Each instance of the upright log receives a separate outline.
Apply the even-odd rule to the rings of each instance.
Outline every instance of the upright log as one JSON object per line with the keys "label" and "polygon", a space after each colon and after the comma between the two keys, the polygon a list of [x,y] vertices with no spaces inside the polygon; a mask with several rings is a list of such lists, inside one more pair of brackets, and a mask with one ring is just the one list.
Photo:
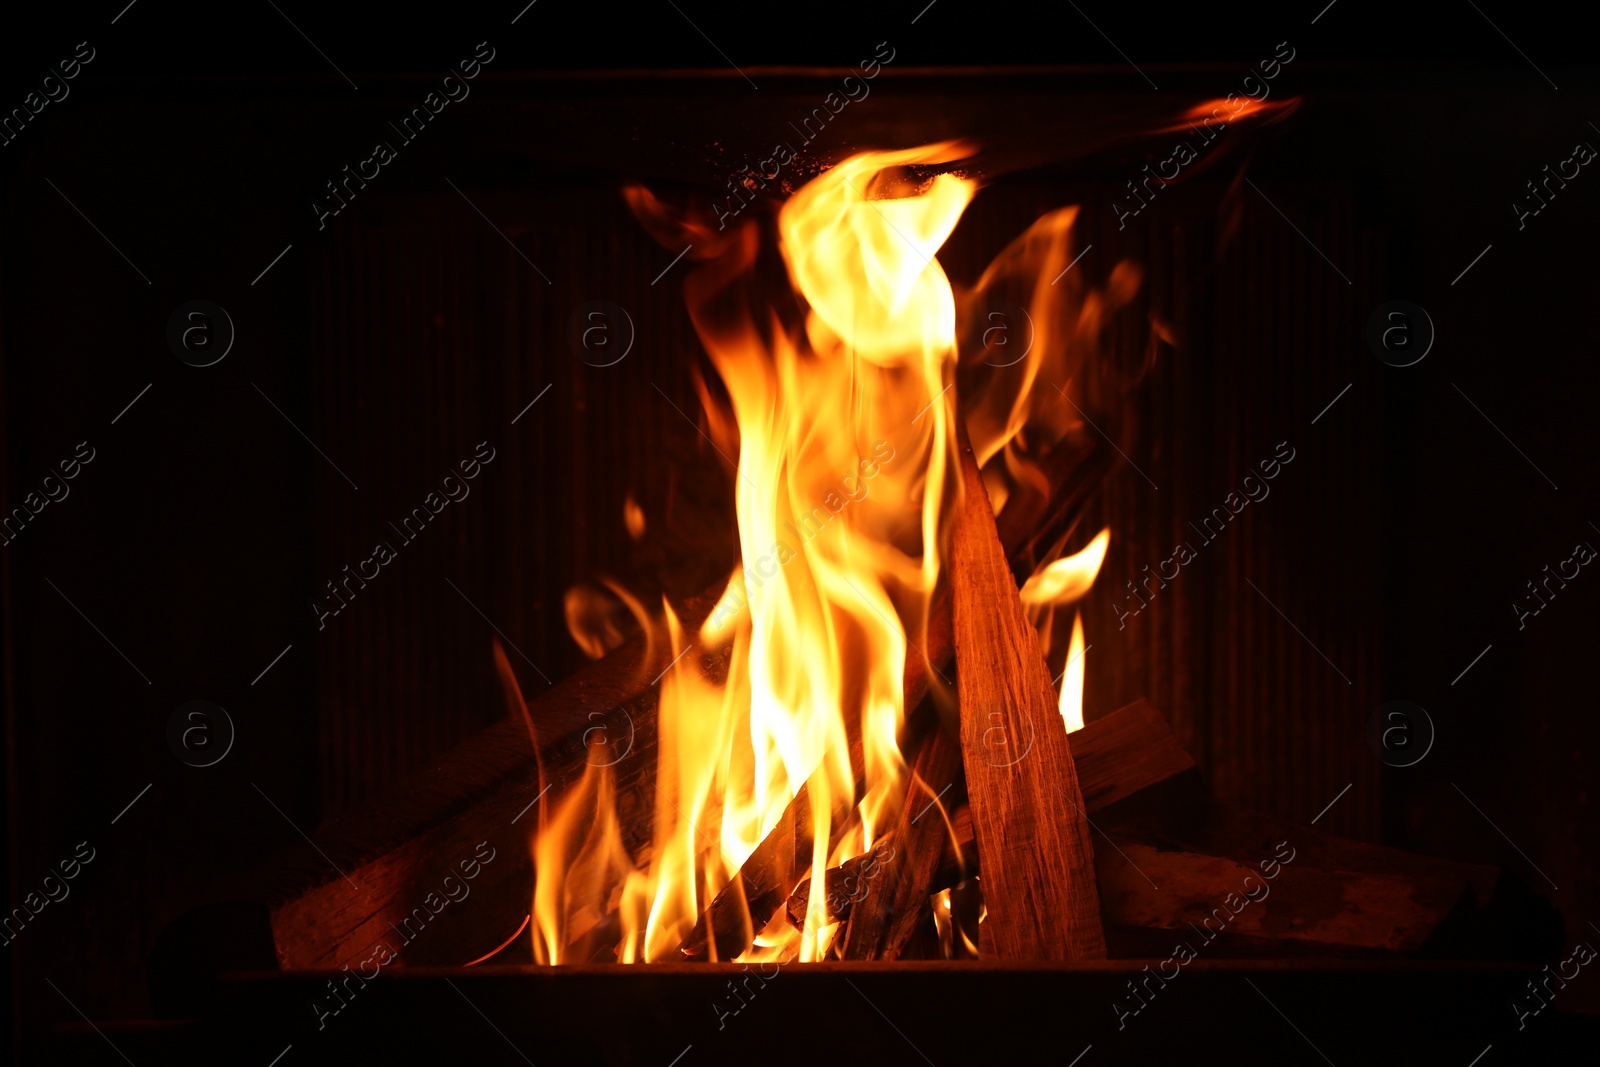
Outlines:
{"label": "upright log", "polygon": [[960,712],[960,738],[977,846],[983,862],[982,884],[987,920],[1000,959],[1088,960],[1106,957],[1088,823],[1065,727],[1035,630],[1025,615],[965,428],[961,427],[960,452],[963,498],[952,526],[949,556]]}

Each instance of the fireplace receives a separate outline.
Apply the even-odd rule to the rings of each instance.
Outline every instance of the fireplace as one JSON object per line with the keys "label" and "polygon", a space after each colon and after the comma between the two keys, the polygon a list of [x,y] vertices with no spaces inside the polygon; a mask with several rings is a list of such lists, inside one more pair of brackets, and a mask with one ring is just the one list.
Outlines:
{"label": "fireplace", "polygon": [[[887,41],[851,67],[519,76],[478,51],[472,93],[407,126],[431,82],[392,82],[341,122],[396,122],[394,167],[320,119],[295,239],[229,304],[241,346],[213,378],[159,376],[145,403],[176,394],[232,446],[269,440],[245,581],[267,604],[226,659],[238,679],[183,673],[184,652],[95,663],[91,682],[45,677],[60,631],[141,586],[123,576],[100,599],[60,578],[75,542],[8,547],[11,616],[49,607],[52,632],[11,638],[16,707],[65,701],[119,669],[155,662],[145,716],[166,723],[183,696],[228,709],[241,749],[182,763],[162,733],[163,772],[119,777],[114,835],[156,798],[163,822],[135,831],[175,868],[109,856],[142,893],[77,882],[94,918],[125,930],[87,950],[45,909],[19,936],[18,1000],[60,1018],[29,1046],[168,1058],[453,1054],[491,1063],[587,1052],[608,1063],[793,1056],[795,1022],[864,1057],[907,1062],[1054,1053],[1132,1061],[1198,1033],[1210,1058],[1273,1046],[1343,1062],[1378,1040],[1398,1050],[1558,1049],[1593,1029],[1568,1010],[1593,1001],[1577,951],[1593,859],[1564,854],[1588,817],[1575,805],[1540,839],[1517,831],[1578,801],[1552,784],[1521,797],[1496,781],[1467,728],[1505,729],[1488,708],[1581,699],[1584,682],[1535,683],[1488,658],[1586,592],[1503,581],[1527,609],[1510,623],[1442,583],[1474,555],[1430,540],[1430,514],[1465,488],[1509,502],[1486,526],[1510,561],[1573,555],[1512,518],[1543,487],[1516,452],[1547,456],[1482,374],[1437,374],[1447,335],[1469,333],[1473,305],[1527,286],[1458,240],[1418,184],[1371,163],[1399,134],[1346,121],[1383,95],[1282,45],[1236,70],[1164,69],[1156,92],[1126,69],[916,69]],[[622,873],[590,900],[540,899],[538,886],[575,886],[607,820],[618,853],[660,852],[662,722],[694,678],[720,687],[750,671],[750,638],[706,641],[705,620],[751,611],[754,558],[803,515],[751,528],[740,460],[757,438],[733,363],[708,357],[729,311],[694,294],[751,240],[750,288],[767,316],[743,342],[822,344],[780,212],[827,184],[880,239],[915,230],[908,279],[936,258],[956,312],[948,391],[908,384],[896,426],[927,418],[945,449],[940,536],[967,522],[892,655],[901,706],[899,796],[817,833],[785,794],[739,835],[720,794],[700,793],[670,840],[693,850],[690,903],[644,860],[632,918]],[[838,480],[852,530],[877,498],[926,509],[927,439],[808,468],[776,430],[767,443],[821,501]],[[1005,935],[981,891],[990,860],[1030,817],[1072,833],[1031,846],[1074,918]],[[1005,453],[1007,404],[975,420],[972,398],[1071,335],[1074,372],[1047,383],[1065,405],[1042,448],[1037,410],[1008,474],[962,468]],[[1055,767],[1048,792],[1014,808],[1015,760],[975,758],[964,715],[1043,670],[1051,717],[1003,720],[1002,744]],[[7,298],[7,416],[60,375],[20,360],[50,320]],[[43,413],[12,423],[9,494],[18,495],[56,437]],[[1440,329],[1430,360],[1371,343],[1373,318],[1404,297],[1406,330]],[[1050,630],[985,630],[1005,609],[1036,623],[1051,562],[1067,555]],[[221,860],[182,854],[188,806],[206,834],[251,827]],[[1437,122],[1409,144],[1446,145],[1464,122],[1421,89],[1408,106]],[[75,808],[19,835],[18,878],[78,815]],[[972,182],[944,241],[911,205]],[[66,763],[15,773],[24,800],[61,796]],[[1026,277],[985,288],[985,271],[1031,231]],[[1479,477],[1433,481],[1444,448],[1468,449]],[[62,727],[24,713],[13,721],[29,745],[62,744]],[[121,378],[106,414],[109,436],[142,412]],[[825,321],[841,346],[871,364],[871,337],[839,334],[869,310]],[[1549,753],[1534,745],[1498,753],[1521,776],[1548,770]],[[871,744],[839,780],[870,794]],[[134,295],[126,314],[166,323],[172,308]],[[83,1027],[35,976],[51,977],[94,1022]],[[1450,616],[1483,621],[1481,644],[1438,626]],[[1561,131],[1545,117],[1516,134],[1530,146]],[[863,153],[925,150],[849,172]],[[1521,99],[1486,75],[1478,99]],[[183,494],[227,471],[213,458]],[[1586,727],[1545,719],[1575,746]],[[915,865],[916,891],[884,888]],[[244,364],[251,343],[283,355]],[[871,686],[854,675],[827,702]],[[899,926],[905,896],[929,902]]]}

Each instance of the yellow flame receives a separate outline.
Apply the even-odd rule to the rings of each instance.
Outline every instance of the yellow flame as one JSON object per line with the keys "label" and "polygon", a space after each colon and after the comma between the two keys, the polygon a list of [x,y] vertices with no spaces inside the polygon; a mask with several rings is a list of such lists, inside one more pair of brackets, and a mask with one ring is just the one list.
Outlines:
{"label": "yellow flame", "polygon": [[1031,576],[1023,586],[1020,595],[1024,604],[1032,606],[1069,604],[1083,597],[1090,589],[1102,566],[1110,541],[1110,530],[1107,526],[1085,548],[1074,554],[1054,561]]}
{"label": "yellow flame", "polygon": [[[976,192],[977,183],[948,172],[972,148],[949,143],[853,156],[805,185],[778,212],[775,235],[793,294],[762,291],[763,217],[754,212],[724,231],[681,217],[644,189],[628,189],[627,200],[648,228],[670,246],[688,240],[700,265],[684,281],[692,321],[722,386],[692,370],[708,437],[719,454],[737,456],[733,483],[740,559],[700,629],[686,631],[665,601],[658,617],[614,586],[615,604],[596,592],[568,598],[573,637],[594,655],[619,641],[629,611],[645,627],[649,670],[660,669],[658,766],[653,797],[618,797],[608,745],[569,794],[541,808],[535,842],[534,947],[538,963],[562,962],[578,937],[612,914],[623,963],[665,959],[773,826],[803,784],[810,792],[814,847],[796,877],[824,886],[826,869],[870,849],[906,802],[908,774],[896,740],[907,714],[902,674],[940,576],[939,537],[954,486],[957,348],[984,366],[961,403],[992,505],[1036,503],[1053,488],[1040,459],[1085,427],[1092,383],[1079,373],[1107,348],[1114,316],[1136,297],[1141,273],[1126,261],[1113,266],[1102,290],[1089,285],[1071,239],[1076,207],[1047,213],[1001,253],[972,290],[957,294],[935,257]],[[1021,592],[1049,650],[1054,610],[1084,597],[1104,562],[1111,536],[1106,528],[1079,552],[1039,569]],[[801,929],[780,908],[740,961],[821,960],[844,926],[824,921],[825,893],[813,893]],[[1058,700],[1069,731],[1083,726],[1085,632],[1078,612]],[[994,345],[971,345],[974,322],[985,328],[996,301],[1018,310],[1016,360],[994,363]],[[949,954],[978,954],[945,892],[935,900],[935,919]],[[645,535],[644,514],[630,495],[623,518],[635,540]],[[653,813],[648,843],[636,840],[644,821],[618,810],[641,802]],[[857,738],[865,758],[862,789],[847,754]],[[702,665],[713,655],[727,663],[726,676],[714,680]]]}
{"label": "yellow flame", "polygon": [[1059,698],[1059,707],[1068,733],[1084,728],[1083,693],[1085,675],[1085,641],[1081,610],[1076,612]]}
{"label": "yellow flame", "polygon": [[[614,904],[623,930],[619,958],[627,962],[664,958],[777,820],[802,784],[809,784],[814,824],[810,874],[820,886],[827,866],[870,846],[903,801],[905,766],[896,741],[906,713],[903,680],[908,630],[922,627],[939,572],[938,537],[954,459],[955,300],[947,277],[934,258],[976,190],[976,183],[944,173],[913,187],[906,167],[948,164],[971,150],[954,143],[854,156],[803,187],[778,213],[779,245],[793,285],[807,309],[804,326],[784,326],[777,301],[759,323],[731,296],[754,288],[758,230],[752,223],[723,240],[686,284],[692,320],[728,394],[737,428],[736,512],[742,561],[705,626],[686,635],[668,608],[661,626],[674,661],[661,678],[658,769],[652,844],[631,860],[622,848],[610,770],[593,768],[538,828],[534,926],[538,961],[560,962],[566,946]],[[815,921],[796,931],[779,912],[747,958],[821,959],[837,931]],[[727,679],[714,685],[700,669],[693,644],[731,648]],[[848,753],[852,733],[862,740],[866,787],[859,799]],[[652,196],[634,192],[629,201],[654,217],[665,209]],[[834,810],[854,804],[850,818],[835,826]],[[713,425],[711,393],[697,382]],[[818,919],[826,896],[813,894]]]}

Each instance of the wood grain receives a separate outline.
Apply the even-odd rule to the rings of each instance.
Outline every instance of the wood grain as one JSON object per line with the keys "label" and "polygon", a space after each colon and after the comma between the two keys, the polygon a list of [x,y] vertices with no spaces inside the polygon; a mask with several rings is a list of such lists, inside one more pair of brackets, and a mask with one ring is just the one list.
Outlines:
{"label": "wood grain", "polygon": [[954,635],[960,703],[960,738],[977,845],[985,864],[982,884],[987,919],[1000,959],[1087,960],[1105,957],[1088,822],[1066,731],[1034,627],[1027,620],[975,459],[961,426],[960,454],[963,496],[952,526],[949,554]]}

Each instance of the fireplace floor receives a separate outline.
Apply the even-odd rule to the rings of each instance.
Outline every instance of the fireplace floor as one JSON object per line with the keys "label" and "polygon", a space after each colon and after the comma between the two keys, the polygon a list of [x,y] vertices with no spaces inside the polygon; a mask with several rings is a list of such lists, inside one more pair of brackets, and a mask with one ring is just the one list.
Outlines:
{"label": "fireplace floor", "polygon": [[[569,1062],[657,1065],[835,1063],[865,1064],[1047,1062],[1058,1063],[1237,1063],[1269,1053],[1287,1063],[1472,1063],[1489,1048],[1495,1063],[1549,1062],[1554,1054],[1595,1047],[1600,1021],[1563,1013],[1557,1000],[1518,1026],[1512,1003],[1535,1004],[1526,987],[1538,968],[1519,964],[1237,961],[1196,959],[1163,982],[1156,961],[1121,960],[1089,965],[971,963],[821,964],[758,968],[726,964],[396,970],[334,998],[328,972],[239,973],[220,980],[203,1019],[119,1027],[109,1035],[137,1063],[271,1063],[288,1048],[283,1064],[413,1063],[538,1064]],[[109,1053],[99,1035],[85,1027],[59,1036],[60,1052],[74,1062],[95,1062]]]}

